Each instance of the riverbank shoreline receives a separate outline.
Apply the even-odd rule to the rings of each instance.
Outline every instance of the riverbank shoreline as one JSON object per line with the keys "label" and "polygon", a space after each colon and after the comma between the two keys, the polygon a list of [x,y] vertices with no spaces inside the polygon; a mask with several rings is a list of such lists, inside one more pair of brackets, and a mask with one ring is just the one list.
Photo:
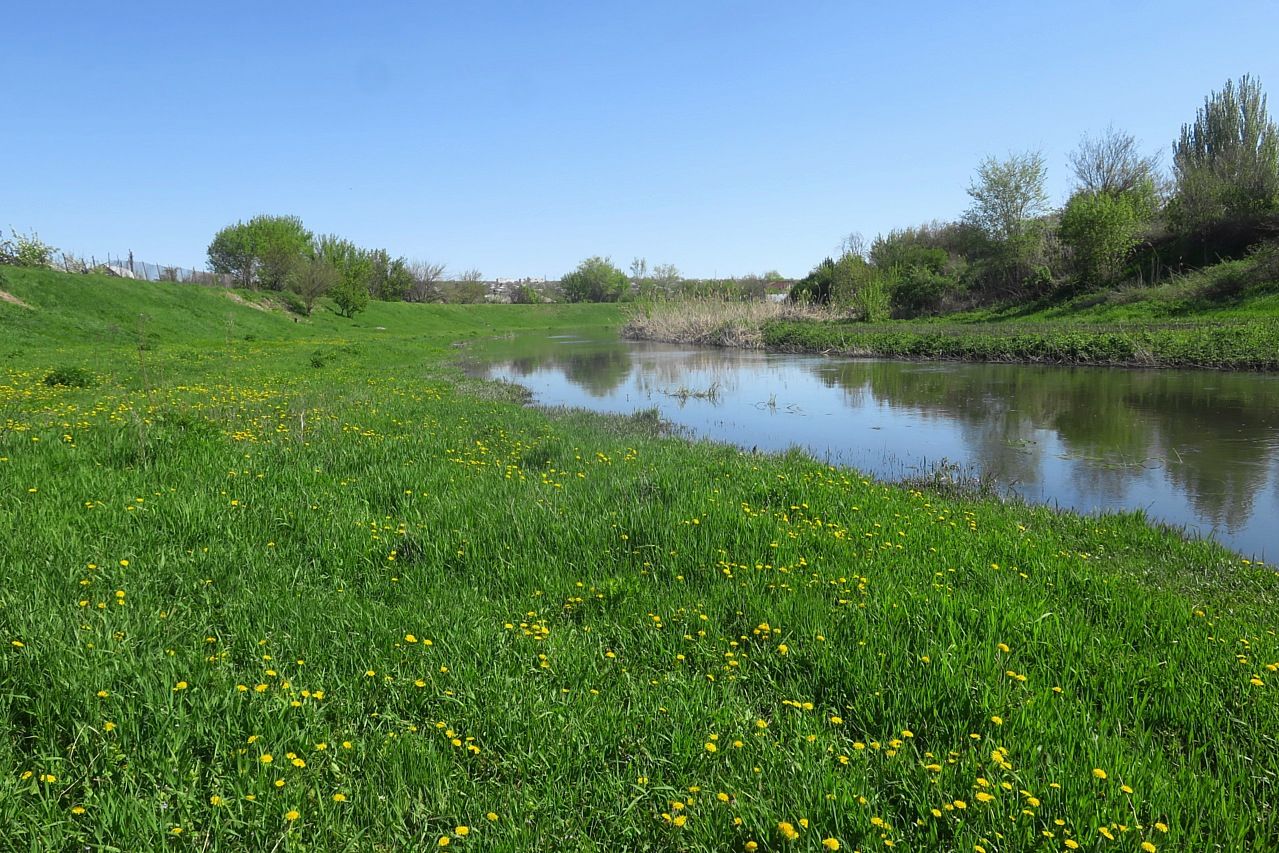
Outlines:
{"label": "riverbank shoreline", "polygon": [[875,326],[829,319],[765,319],[752,328],[730,320],[717,325],[702,319],[684,325],[677,318],[660,324],[635,316],[620,331],[625,339],[756,349],[780,353],[899,359],[917,361],[950,361],[1136,368],[1170,368],[1279,373],[1279,319],[1252,319],[1225,323],[1206,321],[1175,325],[1141,324],[1103,329],[1065,323],[1028,327],[1015,324],[880,324]]}

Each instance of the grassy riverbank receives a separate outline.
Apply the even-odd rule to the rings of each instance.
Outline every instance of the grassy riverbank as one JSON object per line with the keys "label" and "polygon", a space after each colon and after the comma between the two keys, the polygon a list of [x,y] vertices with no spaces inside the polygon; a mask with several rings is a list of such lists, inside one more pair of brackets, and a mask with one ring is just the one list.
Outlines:
{"label": "grassy riverbank", "polygon": [[[354,849],[615,850],[940,849],[1231,850],[1263,847],[1279,833],[1274,790],[1279,763],[1278,576],[1208,543],[1187,543],[1128,514],[1100,520],[887,487],[795,455],[764,457],[663,437],[653,421],[528,410],[511,389],[465,380],[450,366],[457,339],[621,322],[613,306],[376,306],[353,323],[321,311],[309,322],[239,304],[216,290],[10,272],[4,289],[31,307],[0,301],[0,484],[0,849]],[[51,369],[84,369],[88,386],[47,384]]]}
{"label": "grassy riverbank", "polygon": [[710,301],[651,305],[628,320],[623,334],[632,338],[805,352],[897,358],[1279,371],[1279,282],[1258,278],[1254,260],[1228,262],[1175,280],[1163,286],[1089,294],[1064,303],[1031,304],[975,311],[921,320],[870,324],[848,320],[837,311],[757,304],[746,306]]}

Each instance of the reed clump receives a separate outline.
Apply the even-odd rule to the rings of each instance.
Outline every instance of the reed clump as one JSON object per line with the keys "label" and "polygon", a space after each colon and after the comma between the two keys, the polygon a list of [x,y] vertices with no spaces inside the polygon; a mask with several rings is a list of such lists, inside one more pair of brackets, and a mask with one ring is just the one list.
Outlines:
{"label": "reed clump", "polygon": [[750,349],[759,349],[765,346],[763,328],[767,323],[777,321],[812,321],[833,319],[835,315],[829,308],[792,302],[730,301],[719,299],[695,299],[650,304],[634,314],[623,327],[621,336],[632,339]]}

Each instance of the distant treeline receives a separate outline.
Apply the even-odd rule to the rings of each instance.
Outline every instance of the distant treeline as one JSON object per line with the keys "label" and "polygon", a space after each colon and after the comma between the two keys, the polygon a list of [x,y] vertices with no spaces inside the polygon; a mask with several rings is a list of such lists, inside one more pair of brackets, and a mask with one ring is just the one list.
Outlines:
{"label": "distant treeline", "polygon": [[968,189],[972,205],[959,221],[937,221],[890,231],[867,243],[859,234],[849,235],[837,257],[825,259],[791,289],[791,299],[845,306],[866,320],[927,315],[1010,301],[1068,297],[1084,291],[1119,285],[1149,286],[1175,273],[1243,256],[1279,235],[1279,133],[1268,115],[1265,95],[1258,81],[1246,75],[1211,94],[1174,143],[1171,172],[1164,171],[1159,157],[1143,153],[1132,136],[1115,128],[1083,138],[1068,160],[1075,184],[1063,208],[1052,209],[1045,188],[1046,162],[1036,151],[982,160]]}

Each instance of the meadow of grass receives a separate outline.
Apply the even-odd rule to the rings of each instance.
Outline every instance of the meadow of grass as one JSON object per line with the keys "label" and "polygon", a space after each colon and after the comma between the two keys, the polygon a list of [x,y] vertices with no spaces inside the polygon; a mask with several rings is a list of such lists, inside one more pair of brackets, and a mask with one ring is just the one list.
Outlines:
{"label": "meadow of grass", "polygon": [[764,456],[666,437],[650,417],[615,418],[528,409],[510,387],[465,380],[451,365],[457,339],[621,321],[616,307],[380,305],[350,323],[320,311],[309,324],[232,302],[217,290],[10,272],[5,289],[33,307],[0,306],[0,849],[11,850],[467,850],[1242,850],[1274,847],[1279,766],[1279,575],[1206,542],[1187,542],[1130,514],[1097,519],[883,485],[795,454]]}

